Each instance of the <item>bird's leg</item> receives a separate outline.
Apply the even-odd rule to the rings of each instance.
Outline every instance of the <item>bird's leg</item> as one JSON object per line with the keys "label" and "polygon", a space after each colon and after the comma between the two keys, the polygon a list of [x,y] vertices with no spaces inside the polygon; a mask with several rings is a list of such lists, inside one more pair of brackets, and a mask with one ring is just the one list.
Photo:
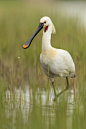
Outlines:
{"label": "bird's leg", "polygon": [[68,77],[66,77],[67,84],[66,88],[57,95],[58,98],[59,96],[60,95],[64,92],[69,89],[69,86]]}
{"label": "bird's leg", "polygon": [[68,77],[66,77],[67,84],[66,89],[67,91],[69,88],[69,86]]}
{"label": "bird's leg", "polygon": [[52,82],[53,87],[55,96],[55,98],[57,98],[64,92],[69,89],[69,86],[68,77],[66,77],[67,85],[65,89],[58,94],[56,94],[55,87],[54,86],[54,82]]}
{"label": "bird's leg", "polygon": [[54,94],[56,98],[56,93],[54,85],[54,82],[52,82],[53,88],[54,90]]}

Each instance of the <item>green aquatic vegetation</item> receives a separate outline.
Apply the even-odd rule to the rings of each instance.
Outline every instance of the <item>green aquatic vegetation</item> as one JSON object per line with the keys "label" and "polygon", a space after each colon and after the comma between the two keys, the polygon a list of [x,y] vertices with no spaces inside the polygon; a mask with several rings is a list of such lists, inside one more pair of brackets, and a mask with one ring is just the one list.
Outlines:
{"label": "green aquatic vegetation", "polygon": [[[77,30],[77,21],[72,21],[74,20],[64,18],[60,16],[59,12],[55,13],[55,17],[53,16],[53,12],[50,11],[51,7],[51,2],[48,10],[45,5],[45,9],[41,5],[38,10],[38,3],[36,6],[33,4],[29,2],[25,3],[21,2],[21,4],[17,3],[17,7],[15,1],[13,7],[13,3],[6,2],[5,5],[2,1],[1,3],[0,26],[0,32],[1,36],[0,41],[1,46],[0,47],[0,53],[1,67],[3,66],[2,72],[0,72],[4,74],[4,77],[8,83],[10,85],[14,84],[20,86],[27,80],[32,83],[33,76],[37,84],[40,80],[40,77],[44,78],[46,86],[47,84],[46,74],[45,76],[41,68],[40,63],[39,59],[41,51],[42,34],[42,30],[36,37],[31,45],[29,49],[25,50],[21,46],[26,42],[36,29],[39,23],[40,18],[46,14],[47,15],[51,18],[55,26],[57,34],[53,35],[51,40],[53,48],[54,47],[64,49],[68,51],[72,56],[76,66],[76,72],[78,80],[82,79],[81,83],[84,79],[85,71],[85,60],[86,56],[85,51],[85,38],[84,29],[82,33],[79,27]],[[58,86],[59,81],[56,81]],[[40,14],[40,9],[41,7],[41,12]],[[53,9],[53,5],[52,3],[52,7]],[[40,70],[38,69],[41,69],[41,73]]]}
{"label": "green aquatic vegetation", "polygon": [[[58,13],[54,8],[54,3],[50,2],[45,4],[45,2],[42,3],[38,2],[35,3],[31,2],[4,2],[0,1],[0,124],[0,128],[22,128],[20,129],[27,128],[51,128],[68,128],[72,129],[81,128],[85,129],[86,113],[86,87],[85,89],[86,81],[86,54],[85,50],[86,46],[85,30],[77,27],[77,22],[71,18],[67,19],[61,16],[59,11]],[[55,26],[56,30],[56,34],[52,36],[51,42],[53,47],[68,50],[72,57],[75,63],[76,69],[76,78],[73,83],[73,80],[69,79],[70,89],[59,98],[56,103],[50,104],[50,97],[52,96],[51,92],[52,86],[50,81],[48,84],[48,78],[44,73],[40,63],[40,59],[42,36],[42,31],[37,35],[30,47],[26,50],[23,49],[22,45],[27,41],[37,28],[39,24],[40,17],[46,16],[45,15],[49,16],[52,20]],[[65,79],[61,78],[55,78],[55,88],[57,92],[61,89],[63,89],[66,85]],[[25,86],[29,87],[29,98],[26,93],[27,93]],[[19,92],[14,90],[18,88]],[[72,94],[72,88],[74,92]],[[30,101],[29,99],[30,96]]]}

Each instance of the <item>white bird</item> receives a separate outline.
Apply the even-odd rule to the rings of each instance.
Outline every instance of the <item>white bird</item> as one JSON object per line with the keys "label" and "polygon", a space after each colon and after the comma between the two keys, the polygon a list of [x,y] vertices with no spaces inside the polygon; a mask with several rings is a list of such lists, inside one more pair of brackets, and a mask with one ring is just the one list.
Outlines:
{"label": "white bird", "polygon": [[[69,88],[69,86],[68,77],[73,78],[75,78],[76,74],[75,73],[75,66],[73,60],[71,56],[66,50],[58,49],[55,48],[51,46],[51,34],[56,32],[55,29],[55,28],[50,18],[46,16],[40,19],[40,23],[36,31],[28,41],[27,40],[23,46],[24,50],[25,49],[29,47],[31,43],[34,38],[42,28],[44,28],[43,32],[42,43],[42,51],[40,55],[40,61],[43,69],[46,75],[48,76],[52,83],[55,95],[55,97],[58,96],[57,97]],[[65,77],[67,82],[67,84],[66,88],[57,95],[55,90],[54,85],[54,77]]]}

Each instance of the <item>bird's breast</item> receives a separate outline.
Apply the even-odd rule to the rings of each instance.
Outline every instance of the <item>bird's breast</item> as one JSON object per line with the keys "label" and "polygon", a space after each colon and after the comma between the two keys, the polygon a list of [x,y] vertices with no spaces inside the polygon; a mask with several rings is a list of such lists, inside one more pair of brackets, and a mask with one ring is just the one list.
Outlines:
{"label": "bird's breast", "polygon": [[57,53],[55,49],[54,48],[50,48],[46,50],[42,50],[41,57],[41,58],[44,64],[45,63],[46,65],[53,61],[54,57],[55,58]]}

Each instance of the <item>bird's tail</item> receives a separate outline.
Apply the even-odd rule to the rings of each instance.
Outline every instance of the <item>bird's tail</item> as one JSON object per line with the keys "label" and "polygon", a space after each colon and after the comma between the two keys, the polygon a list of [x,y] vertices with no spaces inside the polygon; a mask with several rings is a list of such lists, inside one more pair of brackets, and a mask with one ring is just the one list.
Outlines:
{"label": "bird's tail", "polygon": [[75,78],[76,77],[76,73],[72,73],[68,76],[71,78]]}

